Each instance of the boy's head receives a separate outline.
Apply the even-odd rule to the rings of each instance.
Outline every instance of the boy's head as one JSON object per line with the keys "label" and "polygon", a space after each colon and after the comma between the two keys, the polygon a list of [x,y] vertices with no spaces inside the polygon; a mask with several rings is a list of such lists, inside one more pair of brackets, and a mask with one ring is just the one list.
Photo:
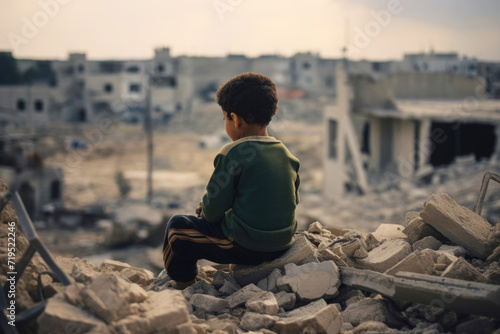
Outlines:
{"label": "boy's head", "polygon": [[230,79],[225,83],[220,86],[216,94],[216,101],[221,107],[223,111],[227,112],[229,118],[231,113],[236,114],[249,124],[268,125],[272,118],[276,114],[278,103],[278,98],[276,90],[276,84],[269,78],[263,74],[250,72],[240,74]]}

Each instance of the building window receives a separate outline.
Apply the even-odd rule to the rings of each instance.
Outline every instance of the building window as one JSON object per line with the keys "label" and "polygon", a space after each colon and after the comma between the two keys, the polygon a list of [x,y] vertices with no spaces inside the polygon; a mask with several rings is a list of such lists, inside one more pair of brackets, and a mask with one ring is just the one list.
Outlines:
{"label": "building window", "polygon": [[22,111],[24,111],[26,108],[26,104],[24,100],[25,99],[18,99],[16,104],[17,108],[17,110]]}
{"label": "building window", "polygon": [[325,79],[325,86],[328,87],[333,87],[334,83],[333,77],[331,76],[327,76]]}
{"label": "building window", "polygon": [[82,64],[81,63],[78,67],[78,71],[79,73],[83,73],[85,70],[85,66]]}
{"label": "building window", "polygon": [[83,108],[78,111],[78,120],[81,122],[86,122],[87,118],[87,114],[85,109]]}
{"label": "building window", "polygon": [[61,196],[60,186],[60,182],[56,180],[51,182],[50,191],[50,198],[53,200],[59,200]]}
{"label": "building window", "polygon": [[104,91],[107,93],[112,93],[113,91],[113,85],[110,83],[106,83],[104,86]]}
{"label": "building window", "polygon": [[311,66],[310,62],[306,62],[308,61],[304,62],[303,63],[302,65],[303,69],[307,70],[311,68]]}
{"label": "building window", "polygon": [[140,93],[141,91],[141,85],[137,83],[131,83],[129,86],[129,92],[132,93]]}
{"label": "building window", "polygon": [[329,123],[328,136],[329,140],[328,149],[329,154],[328,154],[330,159],[332,159],[336,160],[338,156],[338,122],[335,120],[330,120]]}
{"label": "building window", "polygon": [[34,107],[35,111],[40,112],[42,112],[44,109],[44,105],[42,100],[35,100],[34,105]]}
{"label": "building window", "polygon": [[125,70],[129,73],[136,73],[140,72],[140,68],[138,66],[134,65],[133,65],[129,67]]}
{"label": "building window", "polygon": [[158,64],[157,68],[157,72],[162,73],[165,71],[165,68],[163,64]]}

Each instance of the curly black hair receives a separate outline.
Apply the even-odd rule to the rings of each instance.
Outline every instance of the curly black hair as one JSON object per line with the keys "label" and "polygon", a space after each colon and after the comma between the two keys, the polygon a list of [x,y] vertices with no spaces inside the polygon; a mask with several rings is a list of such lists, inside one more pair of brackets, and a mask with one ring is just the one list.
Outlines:
{"label": "curly black hair", "polygon": [[278,105],[278,98],[276,90],[276,85],[271,79],[264,75],[259,73],[248,72],[237,75],[227,81],[220,86],[216,94],[216,102],[221,106],[222,110],[229,114],[234,113],[241,117],[249,124],[258,124],[267,125],[276,113]]}

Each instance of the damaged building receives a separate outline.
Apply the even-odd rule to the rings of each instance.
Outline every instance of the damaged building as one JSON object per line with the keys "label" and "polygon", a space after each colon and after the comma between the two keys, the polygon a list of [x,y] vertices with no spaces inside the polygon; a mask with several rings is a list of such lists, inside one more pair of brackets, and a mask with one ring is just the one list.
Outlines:
{"label": "damaged building", "polygon": [[369,184],[381,180],[390,183],[399,179],[425,175],[436,167],[448,165],[463,157],[479,161],[483,159],[497,159],[500,152],[500,101],[489,99],[484,78],[458,73],[422,72],[398,73],[381,76],[349,73],[348,67],[340,64],[337,68],[337,103],[325,108],[325,147],[324,151],[325,193],[329,198],[340,198],[347,189],[365,192]]}

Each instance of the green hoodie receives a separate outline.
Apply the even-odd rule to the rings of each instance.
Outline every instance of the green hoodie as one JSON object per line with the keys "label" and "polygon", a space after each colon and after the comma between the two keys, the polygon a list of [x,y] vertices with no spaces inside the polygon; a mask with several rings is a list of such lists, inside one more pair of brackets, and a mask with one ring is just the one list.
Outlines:
{"label": "green hoodie", "polygon": [[269,136],[249,136],[225,145],[216,156],[214,162],[215,169],[207,186],[207,191],[203,198],[202,209],[202,217],[209,222],[222,224],[222,229],[226,237],[231,237],[240,245],[250,250],[271,252],[286,249],[291,245],[294,234],[297,228],[297,222],[295,216],[295,209],[299,201],[298,189],[300,182],[298,172],[300,164],[299,160],[291,154],[281,141]]}

